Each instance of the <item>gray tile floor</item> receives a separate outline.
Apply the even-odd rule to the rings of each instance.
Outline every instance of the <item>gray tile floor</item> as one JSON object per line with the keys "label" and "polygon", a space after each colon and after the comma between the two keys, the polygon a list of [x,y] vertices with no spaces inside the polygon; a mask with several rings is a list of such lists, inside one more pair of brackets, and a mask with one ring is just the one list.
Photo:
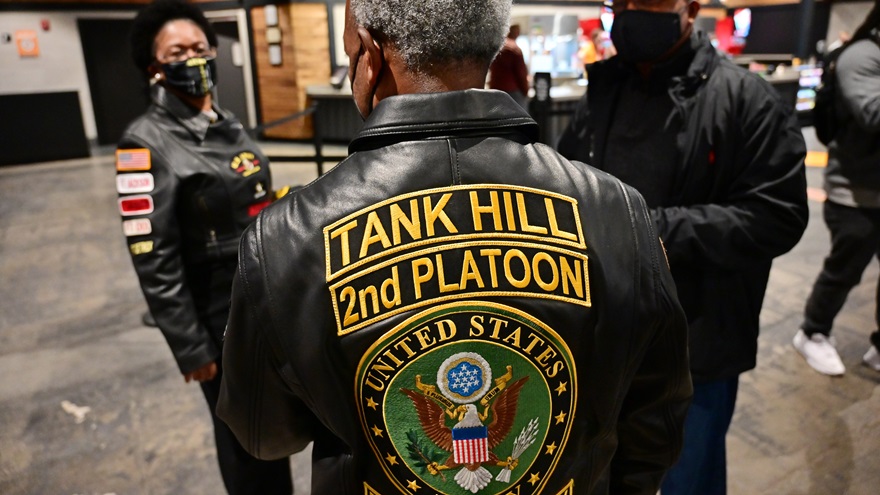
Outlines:
{"label": "gray tile floor", "polygon": [[[139,324],[144,305],[124,243],[117,214],[112,157],[0,168],[0,494],[222,494],[207,409],[197,386],[184,383],[159,332]],[[803,303],[828,248],[828,237],[820,216],[821,204],[811,201],[811,221],[803,240],[793,251],[775,262],[764,307],[758,368],[742,376],[739,403],[729,438],[730,494],[873,495],[880,491],[880,375],[859,365],[872,329],[877,265],[872,264],[836,322],[835,333],[848,372],[843,378],[826,378],[810,370],[789,344],[800,320]],[[314,165],[273,163],[276,184],[306,183],[315,177]],[[298,494],[309,494],[308,452],[292,458]],[[810,186],[821,187],[821,169],[808,169]]]}

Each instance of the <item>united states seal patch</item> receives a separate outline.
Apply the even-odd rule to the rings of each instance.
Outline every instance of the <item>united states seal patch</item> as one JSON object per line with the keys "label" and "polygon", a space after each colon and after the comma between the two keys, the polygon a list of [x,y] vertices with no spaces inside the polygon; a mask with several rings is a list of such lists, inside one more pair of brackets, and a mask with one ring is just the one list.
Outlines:
{"label": "united states seal patch", "polygon": [[362,426],[377,459],[389,479],[402,493],[487,494],[539,494],[547,485],[569,438],[576,402],[576,372],[570,350],[556,332],[532,316],[505,305],[479,301],[464,301],[439,306],[415,315],[388,332],[366,352],[358,367],[355,384]]}

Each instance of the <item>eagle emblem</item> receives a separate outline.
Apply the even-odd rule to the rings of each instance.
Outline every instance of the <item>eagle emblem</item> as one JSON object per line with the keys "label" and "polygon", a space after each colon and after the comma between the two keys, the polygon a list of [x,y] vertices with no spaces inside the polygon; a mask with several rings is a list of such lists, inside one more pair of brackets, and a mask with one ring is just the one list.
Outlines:
{"label": "eagle emblem", "polygon": [[364,471],[364,494],[390,493],[391,485],[402,495],[539,495],[558,491],[569,481],[554,475],[562,459],[575,417],[577,378],[573,355],[559,334],[535,317],[509,306],[485,301],[459,301],[427,309],[406,319],[375,341],[364,353],[357,367],[355,383],[361,427],[374,456],[375,467]]}
{"label": "eagle emblem", "polygon": [[416,376],[415,389],[403,388],[399,390],[410,399],[417,413],[422,432],[440,451],[423,441],[417,431],[409,431],[407,449],[414,464],[421,467],[432,476],[446,477],[445,471],[457,470],[453,479],[464,489],[476,494],[492,481],[492,475],[483,465],[503,467],[495,480],[506,483],[510,482],[510,473],[516,469],[519,457],[534,443],[539,430],[538,419],[533,419],[519,434],[510,453],[502,458],[494,451],[509,435],[514,424],[521,391],[528,381],[528,375],[513,381],[513,366],[506,366],[506,374],[493,381],[490,365],[478,353],[464,352],[452,355],[441,364],[437,376],[437,385],[423,384],[420,374]]}

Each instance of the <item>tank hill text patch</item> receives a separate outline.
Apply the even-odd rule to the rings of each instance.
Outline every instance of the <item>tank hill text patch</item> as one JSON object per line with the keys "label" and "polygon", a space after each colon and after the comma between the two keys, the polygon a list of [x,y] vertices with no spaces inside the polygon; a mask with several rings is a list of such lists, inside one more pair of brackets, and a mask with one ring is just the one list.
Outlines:
{"label": "tank hill text patch", "polygon": [[554,299],[588,307],[591,305],[586,250],[577,201],[565,196],[537,189],[499,185],[473,185],[427,190],[392,198],[350,215],[324,228],[326,274],[332,297],[339,335],[344,335],[399,313],[435,303],[480,296],[510,296]]}

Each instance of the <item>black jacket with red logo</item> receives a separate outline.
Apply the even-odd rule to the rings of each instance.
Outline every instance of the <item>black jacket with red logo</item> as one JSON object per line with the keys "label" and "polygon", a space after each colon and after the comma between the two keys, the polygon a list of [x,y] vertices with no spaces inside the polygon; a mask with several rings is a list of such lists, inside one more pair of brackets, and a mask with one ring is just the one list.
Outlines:
{"label": "black jacket with red logo", "polygon": [[228,313],[228,302],[240,236],[255,215],[268,204],[272,187],[267,158],[247,135],[241,123],[230,113],[215,107],[218,117],[214,123],[208,115],[187,105],[160,85],[152,87],[152,103],[146,113],[130,124],[117,147],[117,187],[124,230],[136,272],[151,312],[164,335],[183,374],[192,371],[219,358],[223,331]]}
{"label": "black jacket with red logo", "polygon": [[217,412],[248,451],[260,458],[282,458],[312,442],[312,494],[323,495],[418,493],[475,494],[526,493],[560,494],[601,493],[654,495],[664,473],[677,459],[691,386],[687,366],[686,327],[660,243],[641,195],[608,175],[568,161],[548,147],[536,143],[538,126],[506,93],[470,90],[444,93],[394,96],[379,103],[350,147],[351,156],[316,181],[266,208],[243,236],[224,349],[223,378]]}

